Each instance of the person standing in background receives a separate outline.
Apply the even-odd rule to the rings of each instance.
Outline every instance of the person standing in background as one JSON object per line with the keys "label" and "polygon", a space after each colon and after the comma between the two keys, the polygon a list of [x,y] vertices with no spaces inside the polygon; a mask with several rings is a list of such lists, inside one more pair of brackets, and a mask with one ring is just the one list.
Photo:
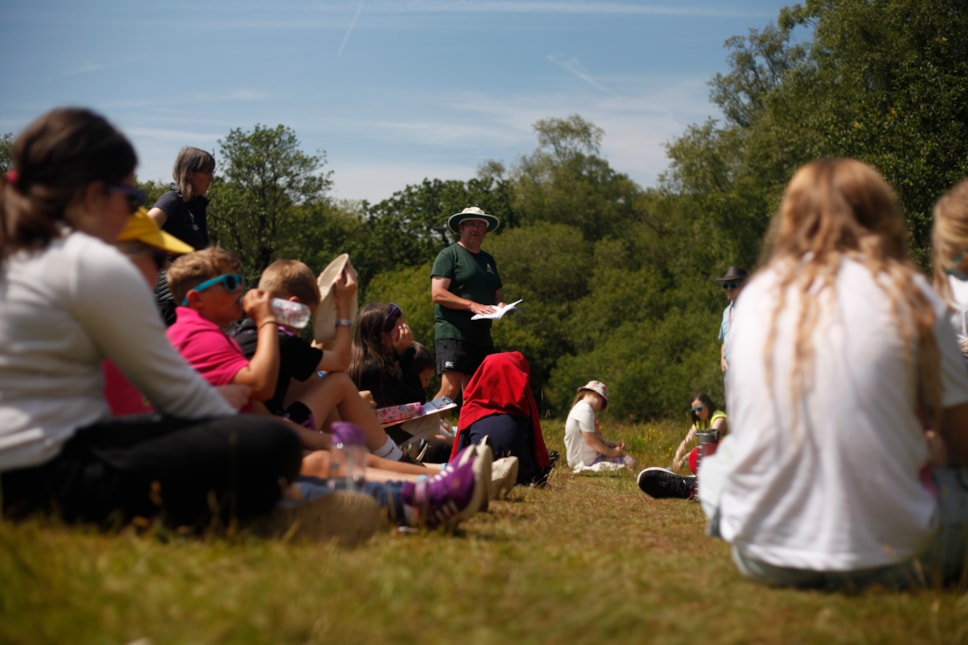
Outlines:
{"label": "person standing in background", "polygon": [[721,358],[720,363],[724,378],[724,402],[726,399],[726,391],[728,387],[728,381],[727,377],[729,366],[728,339],[736,305],[736,301],[740,294],[748,276],[748,271],[734,266],[730,266],[724,276],[715,279],[721,283],[729,302],[728,306],[724,310],[719,335],[719,339],[721,343]]}
{"label": "person standing in background", "polygon": [[435,315],[435,349],[438,371],[441,375],[441,386],[434,399],[443,396],[455,400],[485,357],[494,351],[491,330],[492,321],[488,319],[472,320],[475,314],[492,314],[496,306],[504,306],[501,293],[502,282],[493,257],[480,248],[487,233],[496,230],[500,224],[499,219],[477,207],[468,207],[448,218],[448,227],[459,236],[459,240],[444,249],[436,256],[431,273],[431,292]]}
{"label": "person standing in background", "polygon": [[[179,152],[173,168],[173,181],[169,190],[154,203],[148,214],[162,230],[198,250],[208,247],[210,243],[207,224],[207,208],[209,201],[207,194],[214,180],[215,158],[209,153],[196,147],[183,147]],[[175,322],[175,305],[168,288],[166,270],[159,274],[155,289],[156,301],[167,326]]]}

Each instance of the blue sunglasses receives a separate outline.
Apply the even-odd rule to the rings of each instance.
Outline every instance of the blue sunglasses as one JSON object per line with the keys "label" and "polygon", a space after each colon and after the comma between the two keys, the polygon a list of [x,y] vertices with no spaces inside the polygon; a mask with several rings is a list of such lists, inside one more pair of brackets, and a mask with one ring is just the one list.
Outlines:
{"label": "blue sunglasses", "polygon": [[[238,274],[224,274],[217,277],[204,281],[189,291],[203,291],[218,284],[223,283],[226,290],[232,293],[243,284],[243,277]],[[187,294],[183,301],[183,306],[188,306],[189,303]]]}

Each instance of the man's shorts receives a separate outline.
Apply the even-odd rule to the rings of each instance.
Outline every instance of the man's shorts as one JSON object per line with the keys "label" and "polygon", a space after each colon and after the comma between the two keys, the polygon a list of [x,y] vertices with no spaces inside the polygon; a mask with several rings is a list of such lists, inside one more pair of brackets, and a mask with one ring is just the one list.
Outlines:
{"label": "man's shorts", "polygon": [[472,375],[487,355],[493,353],[493,348],[475,345],[454,339],[440,339],[435,341],[436,366],[438,375],[448,371],[454,371],[466,375]]}

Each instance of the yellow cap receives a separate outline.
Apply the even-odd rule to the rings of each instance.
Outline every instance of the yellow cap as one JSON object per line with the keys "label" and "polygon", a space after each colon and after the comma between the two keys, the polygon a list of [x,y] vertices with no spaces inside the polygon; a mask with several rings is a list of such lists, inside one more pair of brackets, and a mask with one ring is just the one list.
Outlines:
{"label": "yellow cap", "polygon": [[161,230],[154,221],[148,216],[145,208],[141,207],[129,218],[125,227],[117,239],[118,242],[136,240],[157,248],[179,255],[193,252],[195,250],[192,246]]}

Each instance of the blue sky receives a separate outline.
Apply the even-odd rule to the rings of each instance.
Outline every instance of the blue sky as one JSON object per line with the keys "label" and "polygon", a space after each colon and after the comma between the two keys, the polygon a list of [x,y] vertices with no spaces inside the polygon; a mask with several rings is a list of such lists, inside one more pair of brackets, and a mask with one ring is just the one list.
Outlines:
{"label": "blue sky", "polygon": [[494,159],[509,167],[538,146],[532,125],[538,119],[578,114],[605,130],[602,153],[615,169],[647,188],[667,166],[665,144],[718,112],[709,101],[709,79],[727,69],[725,39],[767,26],[791,0],[538,1],[418,0],[192,0],[4,0],[0,12],[0,132],[19,132],[32,118],[57,105],[84,105],[102,112],[130,137],[140,154],[139,179],[168,180],[179,147],[190,144],[214,151],[231,129],[283,124],[295,130],[305,152],[325,151],[336,198],[380,200],[425,178],[469,180],[483,161]]}

